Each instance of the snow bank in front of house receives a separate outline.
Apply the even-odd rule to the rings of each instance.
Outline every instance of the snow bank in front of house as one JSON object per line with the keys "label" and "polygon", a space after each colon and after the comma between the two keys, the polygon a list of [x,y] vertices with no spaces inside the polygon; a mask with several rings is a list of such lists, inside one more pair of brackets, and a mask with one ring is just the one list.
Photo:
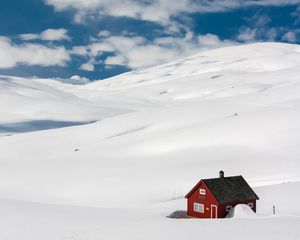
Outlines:
{"label": "snow bank in front of house", "polygon": [[254,212],[248,205],[244,204],[239,204],[237,205],[231,209],[226,217],[227,218],[248,218],[255,217],[255,213]]}

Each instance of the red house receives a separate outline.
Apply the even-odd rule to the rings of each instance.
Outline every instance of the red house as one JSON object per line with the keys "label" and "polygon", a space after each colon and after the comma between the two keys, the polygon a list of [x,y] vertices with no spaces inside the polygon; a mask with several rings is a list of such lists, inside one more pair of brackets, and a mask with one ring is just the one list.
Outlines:
{"label": "red house", "polygon": [[256,202],[259,198],[253,190],[248,184],[242,176],[238,176],[224,177],[224,172],[220,170],[219,178],[205,179],[200,180],[198,184],[184,197],[187,198],[187,215],[192,217],[201,218],[223,218],[227,215],[231,208],[238,204],[246,204],[251,207],[254,212],[256,212]]}

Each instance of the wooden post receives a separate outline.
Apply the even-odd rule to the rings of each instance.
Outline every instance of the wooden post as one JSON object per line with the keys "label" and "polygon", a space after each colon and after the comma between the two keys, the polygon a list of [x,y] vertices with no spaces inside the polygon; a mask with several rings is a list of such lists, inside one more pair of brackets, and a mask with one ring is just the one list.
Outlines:
{"label": "wooden post", "polygon": [[275,206],[273,204],[273,215],[275,215],[276,211],[275,210]]}

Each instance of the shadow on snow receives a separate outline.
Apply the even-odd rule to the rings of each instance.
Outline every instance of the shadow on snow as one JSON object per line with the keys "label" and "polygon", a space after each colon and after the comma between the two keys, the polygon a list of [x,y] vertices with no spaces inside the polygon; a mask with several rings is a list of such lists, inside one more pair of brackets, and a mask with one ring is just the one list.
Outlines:
{"label": "shadow on snow", "polygon": [[33,121],[20,122],[14,123],[0,124],[0,135],[8,135],[16,133],[23,133],[35,131],[51,129],[67,127],[71,126],[82,125],[92,123],[96,121],[82,122],[61,121],[49,120],[35,120]]}

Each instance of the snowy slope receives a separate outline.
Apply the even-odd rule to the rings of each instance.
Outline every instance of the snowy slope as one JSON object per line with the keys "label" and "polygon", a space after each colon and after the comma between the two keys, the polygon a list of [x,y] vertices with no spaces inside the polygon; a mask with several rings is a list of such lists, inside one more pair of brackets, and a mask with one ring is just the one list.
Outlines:
{"label": "snowy slope", "polygon": [[[300,212],[299,202],[300,164],[298,160],[300,156],[300,46],[275,43],[261,43],[213,50],[167,64],[120,75],[113,78],[84,85],[69,85],[54,81],[11,79],[22,85],[44,88],[43,95],[38,96],[27,90],[27,98],[36,97],[43,108],[46,94],[56,95],[49,102],[49,106],[61,107],[62,111],[70,111],[67,118],[59,112],[49,110],[45,118],[81,122],[98,119],[103,120],[90,124],[0,137],[0,197],[0,207],[5,213],[0,218],[6,229],[2,234],[4,239],[57,239],[184,239],[188,236],[193,239],[201,235],[229,239],[298,239],[300,233],[298,229]],[[221,168],[228,175],[242,174],[256,190],[261,199],[258,204],[258,217],[253,219],[238,219],[211,221],[169,219],[165,217],[172,211],[186,209],[183,197],[200,178],[214,177]],[[3,80],[3,93],[7,91],[15,106],[6,109],[7,116],[6,123],[16,119],[23,104]],[[13,220],[6,221],[7,215],[12,219],[31,218],[24,226],[19,222],[20,233],[13,230]],[[277,206],[279,216],[270,217],[273,204]],[[26,232],[27,228],[33,228],[37,224],[41,230]],[[30,115],[36,119],[39,115],[32,111]],[[273,234],[269,232],[270,226],[275,226]],[[69,96],[64,102],[61,96]],[[59,223],[66,223],[66,229]]]}
{"label": "snowy slope", "polygon": [[[204,52],[181,60],[151,68],[143,70],[139,70],[123,74],[104,81],[98,81],[78,88],[77,93],[85,98],[98,102],[109,101],[112,103],[117,101],[118,106],[121,104],[131,105],[135,108],[149,106],[156,106],[169,105],[174,103],[198,100],[203,100],[215,98],[220,98],[250,93],[257,93],[282,84],[289,84],[291,80],[297,82],[298,78],[296,74],[299,70],[299,65],[300,47],[297,45],[292,45],[276,43],[259,43],[249,45],[230,47]],[[284,79],[287,75],[289,79]]]}
{"label": "snowy slope", "polygon": [[[22,132],[76,125],[101,119],[123,112],[116,109],[113,109],[103,106],[96,105],[85,99],[80,98],[70,93],[63,91],[51,86],[47,81],[39,81],[39,79],[28,79],[13,77],[0,76],[0,94],[1,98],[0,105],[0,135]],[[69,88],[73,86],[64,84]]]}

